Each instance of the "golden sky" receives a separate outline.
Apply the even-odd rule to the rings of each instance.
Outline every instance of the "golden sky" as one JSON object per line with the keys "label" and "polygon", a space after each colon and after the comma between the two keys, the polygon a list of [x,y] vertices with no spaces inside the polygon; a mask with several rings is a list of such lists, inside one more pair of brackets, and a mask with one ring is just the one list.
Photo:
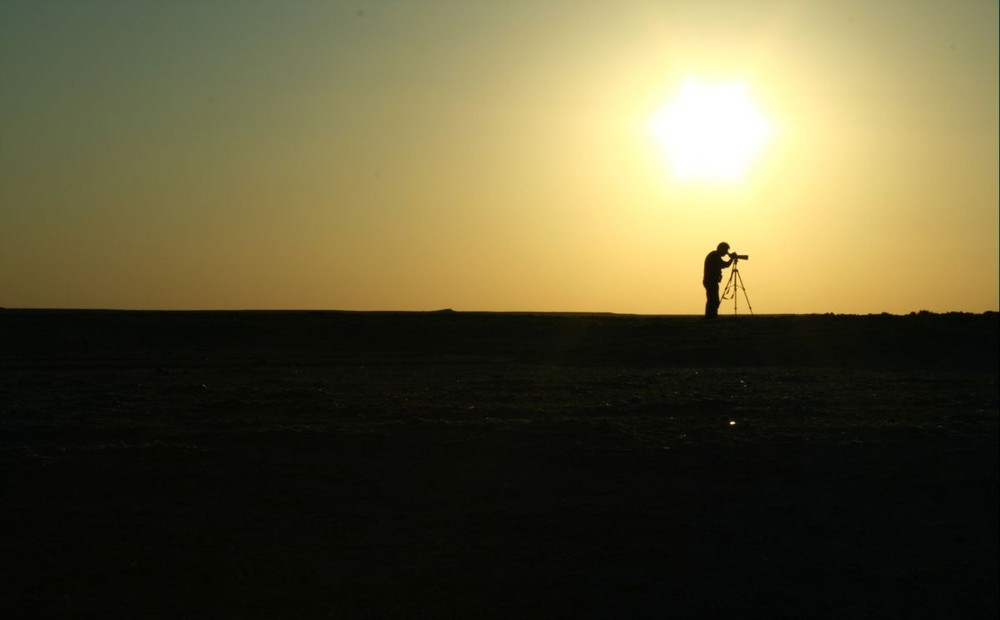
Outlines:
{"label": "golden sky", "polygon": [[[581,311],[695,315],[703,312],[702,260],[722,240],[751,258],[739,266],[755,313],[970,311],[998,310],[998,4],[989,0],[779,1],[361,1],[6,1],[0,4],[0,306],[162,309],[279,309]],[[657,140],[654,120],[689,83],[740,86],[769,126],[766,140],[738,178],[685,178]]]}

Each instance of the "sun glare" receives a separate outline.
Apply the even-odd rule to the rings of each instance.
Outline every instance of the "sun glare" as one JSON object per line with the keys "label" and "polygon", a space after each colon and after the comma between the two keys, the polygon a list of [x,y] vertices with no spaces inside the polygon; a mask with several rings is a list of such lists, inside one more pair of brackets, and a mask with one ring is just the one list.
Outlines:
{"label": "sun glare", "polygon": [[773,131],[771,123],[755,106],[745,85],[740,82],[711,83],[690,79],[682,84],[674,97],[651,121],[650,131],[661,147],[674,176],[680,179],[719,181],[733,181],[741,179],[752,160],[768,141]]}

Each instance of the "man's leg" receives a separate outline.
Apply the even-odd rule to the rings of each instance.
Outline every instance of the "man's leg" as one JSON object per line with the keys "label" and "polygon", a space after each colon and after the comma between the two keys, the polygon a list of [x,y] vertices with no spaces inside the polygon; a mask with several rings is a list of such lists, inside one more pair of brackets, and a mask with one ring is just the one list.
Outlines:
{"label": "man's leg", "polygon": [[705,316],[711,318],[717,317],[720,303],[719,294],[719,287],[718,283],[706,283],[704,284],[706,291],[706,299]]}

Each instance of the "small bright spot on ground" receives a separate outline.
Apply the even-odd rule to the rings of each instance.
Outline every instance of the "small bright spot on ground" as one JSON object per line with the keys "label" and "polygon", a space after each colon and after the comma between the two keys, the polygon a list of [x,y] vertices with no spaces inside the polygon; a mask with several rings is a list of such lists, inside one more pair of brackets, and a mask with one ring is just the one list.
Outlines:
{"label": "small bright spot on ground", "polygon": [[746,86],[740,82],[709,83],[690,79],[682,84],[674,97],[651,121],[650,132],[660,144],[672,173],[678,178],[717,181],[733,181],[742,178],[748,166],[774,133],[772,124],[756,107]]}
{"label": "small bright spot on ground", "polygon": [[731,420],[730,422],[729,420],[729,425],[731,426],[735,426],[736,424],[736,422]]}

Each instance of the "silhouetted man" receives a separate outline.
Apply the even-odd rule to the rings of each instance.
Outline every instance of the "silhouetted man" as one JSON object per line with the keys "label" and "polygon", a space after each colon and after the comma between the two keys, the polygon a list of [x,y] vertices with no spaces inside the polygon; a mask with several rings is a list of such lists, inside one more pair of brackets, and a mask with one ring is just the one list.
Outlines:
{"label": "silhouetted man", "polygon": [[718,310],[720,303],[719,288],[722,278],[722,270],[731,266],[733,262],[729,254],[730,247],[728,243],[723,242],[718,245],[716,250],[707,254],[704,263],[703,285],[706,291],[705,317],[714,318],[718,316]]}

